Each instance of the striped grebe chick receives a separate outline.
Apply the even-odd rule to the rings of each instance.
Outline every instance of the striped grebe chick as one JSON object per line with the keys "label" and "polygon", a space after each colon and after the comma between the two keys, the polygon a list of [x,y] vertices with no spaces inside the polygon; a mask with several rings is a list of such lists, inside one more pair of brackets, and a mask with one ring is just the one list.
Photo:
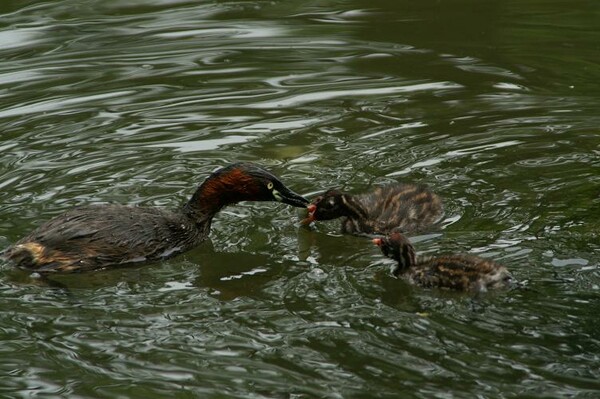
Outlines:
{"label": "striped grebe chick", "polygon": [[422,230],[431,226],[440,220],[443,215],[443,207],[441,198],[424,185],[397,183],[378,187],[370,192],[362,194],[352,194],[335,189],[331,189],[314,199],[308,207],[308,217],[301,223],[308,224],[314,221],[335,219],[342,217],[341,229],[342,233],[357,234],[387,234],[394,230],[406,232],[413,232]]}
{"label": "striped grebe chick", "polygon": [[150,207],[133,207],[121,205],[95,205],[74,208],[43,224],[4,252],[4,257],[21,268],[40,273],[81,271],[169,258],[195,247],[207,238],[213,217],[224,207],[242,201],[277,201],[296,207],[306,207],[308,201],[288,188],[275,176],[259,166],[248,163],[236,163],[215,171],[199,186],[189,201],[182,207],[173,211]]}
{"label": "striped grebe chick", "polygon": [[511,286],[514,281],[511,275],[505,267],[493,261],[470,255],[444,255],[437,257],[417,257],[413,246],[405,235],[395,232],[386,237],[373,239],[374,244],[378,245],[384,255],[397,261],[398,265],[393,270],[394,276],[402,276],[412,283],[426,287],[437,287],[463,291],[484,292],[490,289],[505,288]]}

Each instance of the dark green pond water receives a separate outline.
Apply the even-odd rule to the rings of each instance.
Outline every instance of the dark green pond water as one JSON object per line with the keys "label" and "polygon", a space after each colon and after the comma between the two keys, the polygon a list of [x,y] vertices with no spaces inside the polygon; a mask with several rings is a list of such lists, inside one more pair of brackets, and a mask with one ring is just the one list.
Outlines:
{"label": "dark green pond water", "polygon": [[425,182],[445,200],[446,215],[441,227],[412,238],[420,253],[474,253],[505,264],[525,287],[477,297],[411,286],[390,274],[391,264],[367,238],[339,235],[339,222],[320,223],[309,229],[298,226],[302,211],[272,203],[245,203],[225,209],[214,221],[210,242],[169,261],[132,268],[62,276],[50,284],[0,262],[0,398],[556,398],[599,398],[600,386],[600,2],[567,0],[451,1],[276,1],[60,0],[56,1],[0,1],[0,251],[42,222],[79,204],[118,203],[178,207],[212,170],[237,160],[264,164],[294,190],[310,197],[334,185],[356,193],[392,181]]}

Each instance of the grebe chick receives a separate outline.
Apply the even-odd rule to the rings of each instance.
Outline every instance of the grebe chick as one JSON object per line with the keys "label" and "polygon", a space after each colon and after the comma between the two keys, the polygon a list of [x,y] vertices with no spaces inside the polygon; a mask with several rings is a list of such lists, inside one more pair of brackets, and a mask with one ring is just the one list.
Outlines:
{"label": "grebe chick", "polygon": [[341,228],[342,233],[359,234],[387,234],[394,230],[406,232],[412,232],[422,230],[438,222],[443,217],[443,208],[441,199],[426,186],[412,184],[399,183],[378,187],[372,191],[367,193],[355,195],[335,189],[331,189],[314,199],[308,207],[308,217],[302,221],[303,225],[319,220],[328,220],[343,217]]}
{"label": "grebe chick", "polygon": [[400,233],[395,232],[386,237],[373,239],[374,244],[378,245],[384,255],[397,261],[398,265],[393,271],[393,275],[406,277],[411,282],[426,287],[437,287],[463,291],[485,292],[489,289],[504,288],[511,286],[513,282],[512,276],[504,266],[489,260],[470,255],[445,255],[438,257],[417,257],[414,248],[408,239]]}
{"label": "grebe chick", "polygon": [[21,268],[41,273],[82,271],[141,262],[165,259],[193,248],[207,238],[213,217],[224,207],[242,201],[277,201],[296,207],[306,207],[308,201],[288,188],[275,176],[257,165],[246,163],[235,163],[214,172],[200,185],[187,203],[180,208],[173,211],[150,207],[133,207],[121,205],[95,205],[74,208],[43,224],[4,252],[4,256]]}

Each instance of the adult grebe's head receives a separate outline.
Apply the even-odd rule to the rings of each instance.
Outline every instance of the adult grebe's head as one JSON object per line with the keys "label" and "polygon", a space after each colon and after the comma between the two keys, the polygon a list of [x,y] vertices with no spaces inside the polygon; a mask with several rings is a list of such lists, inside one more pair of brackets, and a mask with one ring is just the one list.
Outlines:
{"label": "adult grebe's head", "polygon": [[296,207],[306,207],[309,201],[288,188],[275,176],[260,166],[250,163],[235,163],[217,170],[204,181],[190,201],[190,205],[208,209],[217,210],[224,206],[243,201],[278,201]]}

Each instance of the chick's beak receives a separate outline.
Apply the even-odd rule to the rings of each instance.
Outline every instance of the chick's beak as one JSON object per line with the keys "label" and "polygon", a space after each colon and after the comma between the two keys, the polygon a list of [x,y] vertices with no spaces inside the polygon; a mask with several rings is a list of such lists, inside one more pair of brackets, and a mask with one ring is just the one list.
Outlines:
{"label": "chick's beak", "polygon": [[381,247],[383,243],[383,240],[380,238],[375,238],[373,239],[372,240],[373,244],[377,245],[377,246]]}
{"label": "chick's beak", "polygon": [[314,212],[316,211],[317,207],[315,204],[311,204],[307,206],[308,213],[308,217],[307,217],[301,221],[301,224],[304,225],[308,225],[317,219],[314,216]]}

